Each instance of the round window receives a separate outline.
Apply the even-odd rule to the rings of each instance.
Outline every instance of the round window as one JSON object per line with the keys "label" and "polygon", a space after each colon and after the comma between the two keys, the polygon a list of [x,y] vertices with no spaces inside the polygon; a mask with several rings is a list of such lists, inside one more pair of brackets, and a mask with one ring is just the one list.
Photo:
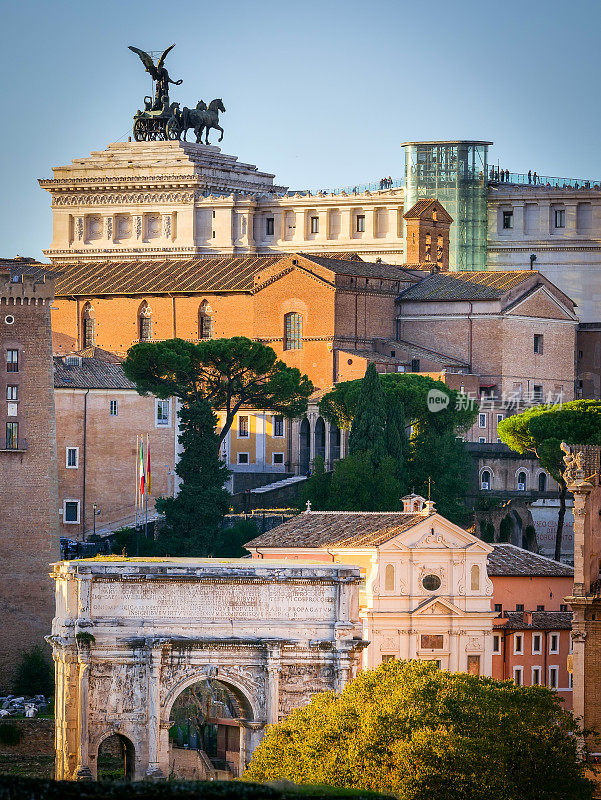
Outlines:
{"label": "round window", "polygon": [[435,591],[441,587],[441,581],[440,577],[434,574],[427,574],[422,580],[422,584],[425,589],[429,591]]}
{"label": "round window", "polygon": [[6,324],[10,325],[14,324],[14,320],[15,322],[14,316],[10,315],[7,315],[4,320]]}

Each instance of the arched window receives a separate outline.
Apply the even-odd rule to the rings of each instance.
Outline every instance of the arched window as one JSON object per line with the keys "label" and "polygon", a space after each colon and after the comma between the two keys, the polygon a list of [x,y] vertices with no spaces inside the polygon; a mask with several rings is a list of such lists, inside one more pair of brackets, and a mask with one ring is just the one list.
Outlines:
{"label": "arched window", "polygon": [[138,315],[139,341],[147,341],[152,340],[152,310],[146,301],[141,304]]}
{"label": "arched window", "polygon": [[84,306],[82,314],[82,344],[84,349],[94,347],[95,345],[95,312],[93,307],[89,301]]}
{"label": "arched window", "polygon": [[393,564],[388,564],[385,569],[385,591],[394,591],[395,585],[395,569]]}
{"label": "arched window", "polygon": [[302,349],[302,315],[296,312],[292,312],[284,315],[284,350]]}
{"label": "arched window", "polygon": [[489,470],[483,470],[481,474],[481,490],[490,490],[491,486],[491,474]]}
{"label": "arched window", "polygon": [[199,311],[198,331],[200,340],[213,339],[213,320],[212,315],[213,311],[208,301],[204,300],[201,304]]}
{"label": "arched window", "polygon": [[539,492],[547,492],[547,476],[545,472],[541,472],[538,476],[538,488]]}
{"label": "arched window", "polygon": [[480,588],[480,569],[478,565],[472,565],[471,570],[471,578],[470,582],[472,591],[478,591]]}
{"label": "arched window", "polygon": [[526,473],[522,471],[521,470],[518,474],[517,479],[517,487],[519,491],[525,491],[526,489]]}

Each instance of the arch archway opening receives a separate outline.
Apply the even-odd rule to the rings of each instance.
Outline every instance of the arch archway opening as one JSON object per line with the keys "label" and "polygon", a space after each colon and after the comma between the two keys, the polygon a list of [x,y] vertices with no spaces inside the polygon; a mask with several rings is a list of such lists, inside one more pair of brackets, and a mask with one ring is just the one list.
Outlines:
{"label": "arch archway opening", "polygon": [[310,463],[310,438],[311,434],[309,421],[306,417],[301,422],[299,434],[300,439],[299,446],[299,471],[301,475],[306,475],[309,473]]}
{"label": "arch archway opening", "polygon": [[102,741],[98,749],[97,762],[97,780],[103,781],[133,781],[135,777],[135,749],[132,741],[118,732],[109,736]]}
{"label": "arch archway opening", "polygon": [[315,426],[315,456],[323,458],[325,462],[326,452],[326,432],[325,423],[321,415],[317,420]]}
{"label": "arch archway opening", "polygon": [[206,677],[190,685],[179,694],[172,705],[169,717],[170,772],[179,778],[200,780],[227,779],[241,776],[246,765],[247,741],[248,733],[242,722],[253,718],[252,708],[246,697],[234,687],[220,680]]}

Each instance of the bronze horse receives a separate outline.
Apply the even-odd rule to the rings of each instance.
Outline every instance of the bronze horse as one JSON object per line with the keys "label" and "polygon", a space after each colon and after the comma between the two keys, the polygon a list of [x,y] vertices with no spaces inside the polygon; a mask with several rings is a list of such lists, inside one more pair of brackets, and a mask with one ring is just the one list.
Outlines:
{"label": "bronze horse", "polygon": [[196,136],[196,143],[202,143],[202,137],[203,131],[206,131],[205,138],[205,144],[209,145],[209,130],[213,128],[222,132],[218,141],[222,141],[224,132],[222,127],[219,124],[219,112],[225,113],[226,110],[220,97],[211,101],[208,107],[203,101],[199,101],[195,109],[191,109],[184,107],[182,114],[181,123],[184,134],[183,138],[185,142],[187,130],[192,128]]}

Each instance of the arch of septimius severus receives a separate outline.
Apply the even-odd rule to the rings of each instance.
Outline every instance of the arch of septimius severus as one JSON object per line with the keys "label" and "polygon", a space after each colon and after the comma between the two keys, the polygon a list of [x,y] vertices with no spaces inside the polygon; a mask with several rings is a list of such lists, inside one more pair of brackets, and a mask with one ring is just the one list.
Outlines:
{"label": "arch of septimius severus", "polygon": [[264,725],[278,721],[296,707],[306,704],[314,692],[341,689],[357,670],[362,642],[358,615],[359,569],[349,566],[239,560],[229,561],[181,559],[132,559],[110,558],[55,563],[56,611],[51,637],[56,673],[56,779],[95,779],[99,746],[109,737],[117,735],[125,747],[128,777],[139,779],[179,773],[170,735],[172,706],[187,688],[203,682],[216,682],[230,691],[237,716],[226,722],[237,737],[232,774],[240,774],[261,738]]}

